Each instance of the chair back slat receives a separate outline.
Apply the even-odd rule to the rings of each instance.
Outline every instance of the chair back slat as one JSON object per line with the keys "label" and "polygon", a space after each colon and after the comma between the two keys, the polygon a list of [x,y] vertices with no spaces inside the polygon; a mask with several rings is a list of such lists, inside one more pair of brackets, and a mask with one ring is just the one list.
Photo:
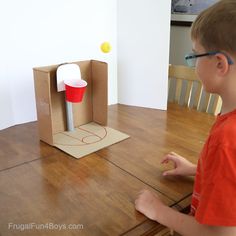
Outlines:
{"label": "chair back slat", "polygon": [[176,84],[176,80],[175,78],[171,78],[170,80],[169,78],[169,82],[168,80],[169,84],[168,101],[173,103],[175,99],[175,92]]}
{"label": "chair back slat", "polygon": [[185,96],[185,101],[184,105],[187,106],[189,106],[191,94],[192,89],[193,85],[193,81],[187,81],[186,91]]}
{"label": "chair back slat", "polygon": [[182,80],[178,79],[176,81],[176,86],[175,101],[177,103],[179,103],[182,91]]}
{"label": "chair back slat", "polygon": [[200,103],[200,99],[202,95],[202,86],[200,82],[196,80],[196,81],[193,82],[193,86],[190,101],[191,99],[191,104],[190,108],[193,108],[198,110],[199,108]]}
{"label": "chair back slat", "polygon": [[185,99],[187,87],[187,81],[181,81],[180,79],[181,83],[181,91],[178,103],[179,105],[184,106],[185,104]]}
{"label": "chair back slat", "polygon": [[202,88],[202,92],[201,95],[199,99],[199,105],[197,110],[204,112],[206,112],[208,107],[208,105],[210,98],[210,94],[205,92]]}

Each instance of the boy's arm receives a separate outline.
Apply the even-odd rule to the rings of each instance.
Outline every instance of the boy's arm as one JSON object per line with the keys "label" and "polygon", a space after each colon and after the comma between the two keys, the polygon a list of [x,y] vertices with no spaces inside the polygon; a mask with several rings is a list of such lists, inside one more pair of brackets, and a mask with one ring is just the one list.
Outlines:
{"label": "boy's arm", "polygon": [[236,227],[231,227],[211,226],[203,225],[198,223],[193,216],[190,216],[179,212],[163,204],[159,198],[153,193],[147,190],[143,190],[140,194],[138,198],[135,202],[136,209],[145,215],[149,218],[158,222],[170,228],[184,236],[229,236],[236,235]]}

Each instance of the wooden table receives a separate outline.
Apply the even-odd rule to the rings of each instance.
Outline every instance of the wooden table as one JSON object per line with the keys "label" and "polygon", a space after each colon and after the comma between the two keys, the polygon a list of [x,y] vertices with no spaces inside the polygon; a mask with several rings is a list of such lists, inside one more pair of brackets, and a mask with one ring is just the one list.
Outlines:
{"label": "wooden table", "polygon": [[[109,109],[109,126],[130,135],[130,138],[78,160],[73,158],[57,149],[38,140],[37,122],[33,122],[16,126],[0,131],[0,235],[93,235],[153,235],[164,227],[148,219],[134,209],[134,201],[139,191],[144,188],[150,189],[158,194],[163,201],[170,206],[182,211],[189,204],[193,186],[193,177],[163,177],[161,173],[172,165],[160,165],[161,158],[170,151],[174,151],[186,157],[191,161],[195,163],[215,117],[170,104],[167,111],[120,105],[111,105]],[[23,230],[24,226],[30,228]]]}

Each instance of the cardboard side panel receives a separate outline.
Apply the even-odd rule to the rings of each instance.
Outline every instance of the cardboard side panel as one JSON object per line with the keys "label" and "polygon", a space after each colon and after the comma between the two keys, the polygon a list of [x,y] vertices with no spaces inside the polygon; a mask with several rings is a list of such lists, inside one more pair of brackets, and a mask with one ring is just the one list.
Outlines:
{"label": "cardboard side panel", "polygon": [[91,61],[92,65],[92,79],[93,83],[92,86],[93,114],[93,120],[98,123],[102,125],[106,125],[107,123],[108,96],[107,87],[107,63],[93,60]]}
{"label": "cardboard side panel", "polygon": [[37,111],[38,123],[40,139],[52,145],[53,145],[52,126],[52,121],[51,117],[52,111],[51,113],[50,94],[50,90],[49,77],[48,73],[34,69],[33,71],[34,73],[34,78],[35,92]]}

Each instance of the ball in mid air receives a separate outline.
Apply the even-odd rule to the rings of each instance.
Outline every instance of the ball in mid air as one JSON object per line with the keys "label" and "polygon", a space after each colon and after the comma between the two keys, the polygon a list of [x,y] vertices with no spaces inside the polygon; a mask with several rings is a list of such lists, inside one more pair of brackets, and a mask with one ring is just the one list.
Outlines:
{"label": "ball in mid air", "polygon": [[111,45],[107,42],[105,42],[101,44],[101,48],[100,46],[102,52],[105,53],[109,53],[111,50]]}

